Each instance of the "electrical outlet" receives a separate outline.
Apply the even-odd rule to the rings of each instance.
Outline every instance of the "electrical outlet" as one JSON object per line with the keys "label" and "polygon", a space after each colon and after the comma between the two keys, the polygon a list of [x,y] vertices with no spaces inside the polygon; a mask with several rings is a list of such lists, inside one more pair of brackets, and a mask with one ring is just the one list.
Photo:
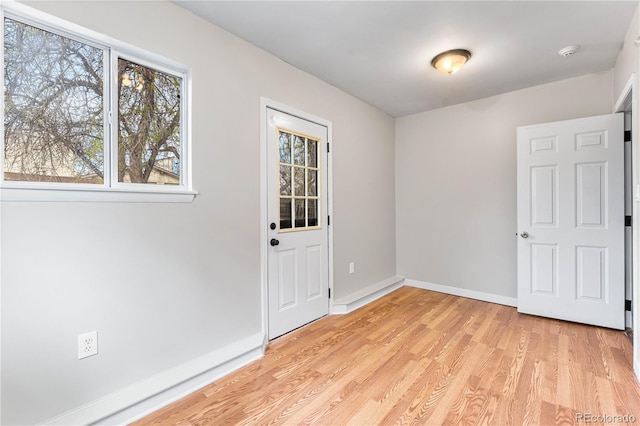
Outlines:
{"label": "electrical outlet", "polygon": [[349,274],[353,274],[355,271],[355,264],[354,262],[350,262],[349,265]]}
{"label": "electrical outlet", "polygon": [[97,355],[98,351],[98,338],[97,331],[93,331],[79,335],[78,336],[78,359],[82,359],[90,356]]}

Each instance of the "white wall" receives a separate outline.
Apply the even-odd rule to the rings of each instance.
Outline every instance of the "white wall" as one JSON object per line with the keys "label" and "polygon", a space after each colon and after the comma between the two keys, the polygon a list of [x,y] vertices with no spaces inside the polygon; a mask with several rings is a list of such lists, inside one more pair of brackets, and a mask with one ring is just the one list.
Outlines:
{"label": "white wall", "polygon": [[516,297],[516,130],[518,126],[610,113],[612,106],[612,70],[521,90],[467,103],[396,119],[396,179],[397,265],[398,273],[410,279],[509,297]]}
{"label": "white wall", "polygon": [[[31,424],[42,421],[261,331],[259,224],[259,108],[261,95],[333,121],[334,215],[335,297],[342,297],[395,275],[394,126],[393,118],[167,2],[46,2],[27,3],[44,11],[191,66],[193,70],[193,149],[194,189],[200,193],[191,204],[34,203],[3,203],[1,207],[2,295],[2,424]],[[100,355],[80,361],[76,359],[76,334],[98,329]],[[356,261],[356,274],[348,275],[348,262]]]}
{"label": "white wall", "polygon": [[614,79],[613,89],[614,101],[620,94],[624,87],[627,83],[632,73],[637,71],[640,58],[639,50],[634,43],[636,39],[640,34],[639,19],[639,13],[640,9],[636,7],[636,10],[628,28],[622,48],[617,58],[613,71]]}

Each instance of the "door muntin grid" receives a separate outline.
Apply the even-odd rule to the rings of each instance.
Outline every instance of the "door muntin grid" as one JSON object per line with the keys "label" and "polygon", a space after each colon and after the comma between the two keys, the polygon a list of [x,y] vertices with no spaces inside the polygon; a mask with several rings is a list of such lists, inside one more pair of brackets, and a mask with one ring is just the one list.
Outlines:
{"label": "door muntin grid", "polygon": [[279,150],[278,161],[279,184],[279,232],[287,232],[320,229],[321,225],[319,212],[321,206],[320,189],[321,175],[321,151],[320,138],[281,128],[278,128]]}

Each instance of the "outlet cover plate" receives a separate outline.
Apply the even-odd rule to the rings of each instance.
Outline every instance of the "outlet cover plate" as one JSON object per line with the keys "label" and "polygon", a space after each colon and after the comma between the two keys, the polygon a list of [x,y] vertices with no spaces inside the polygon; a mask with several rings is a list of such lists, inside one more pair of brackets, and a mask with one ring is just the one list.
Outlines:
{"label": "outlet cover plate", "polygon": [[97,331],[93,331],[78,335],[78,359],[82,359],[90,356],[97,355],[98,351],[98,340]]}

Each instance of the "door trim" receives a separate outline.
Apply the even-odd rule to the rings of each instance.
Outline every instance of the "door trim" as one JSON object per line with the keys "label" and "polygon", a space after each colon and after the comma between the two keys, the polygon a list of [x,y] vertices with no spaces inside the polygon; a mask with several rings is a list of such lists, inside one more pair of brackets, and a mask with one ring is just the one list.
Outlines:
{"label": "door trim", "polygon": [[629,106],[628,98],[631,94],[631,102],[632,116],[631,120],[632,124],[631,130],[632,140],[631,144],[632,187],[634,189],[632,215],[632,248],[633,252],[632,263],[632,292],[633,296],[632,309],[633,341],[633,368],[637,379],[640,379],[640,292],[639,261],[640,227],[638,199],[638,192],[640,177],[638,177],[640,161],[638,157],[640,153],[637,145],[639,128],[638,117],[638,85],[636,73],[632,73],[621,92],[613,108],[613,113],[624,112]]}
{"label": "door trim", "polygon": [[[260,271],[262,318],[262,332],[268,340],[268,220],[267,216],[268,210],[268,189],[267,182],[268,174],[267,151],[267,108],[273,109],[327,127],[327,140],[331,148],[327,154],[326,172],[327,176],[327,214],[333,218],[333,188],[332,159],[333,153],[332,122],[270,99],[261,96],[260,101]],[[329,315],[333,315],[333,225],[328,224],[328,281],[329,289],[332,296],[329,300]]]}

